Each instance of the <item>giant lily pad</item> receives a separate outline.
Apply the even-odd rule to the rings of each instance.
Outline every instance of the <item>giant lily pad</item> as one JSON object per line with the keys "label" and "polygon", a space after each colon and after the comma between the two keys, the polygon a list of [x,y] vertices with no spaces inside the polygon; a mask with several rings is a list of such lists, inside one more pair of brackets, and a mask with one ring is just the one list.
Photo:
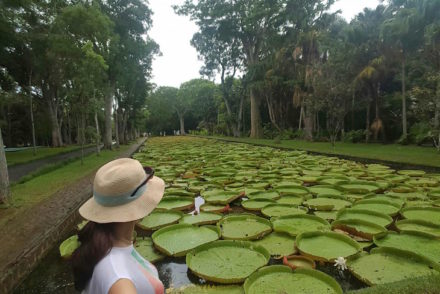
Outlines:
{"label": "giant lily pad", "polygon": [[220,213],[228,211],[230,209],[229,205],[216,204],[212,204],[206,203],[200,206],[200,210],[206,212]]}
{"label": "giant lily pad", "polygon": [[409,185],[420,187],[435,187],[439,184],[437,180],[428,178],[415,178],[405,182]]}
{"label": "giant lily pad", "polygon": [[138,237],[135,242],[134,245],[135,248],[142,257],[151,262],[154,263],[166,257],[155,249],[153,243],[152,239],[148,237]]}
{"label": "giant lily pad", "polygon": [[221,232],[222,239],[245,240],[251,240],[258,239],[272,231],[272,226],[270,221],[266,219],[256,216],[252,214],[232,214],[225,217],[217,223],[217,226]]}
{"label": "giant lily pad", "polygon": [[310,192],[316,195],[334,195],[339,196],[337,195],[342,195],[342,193],[339,189],[334,187],[335,186],[327,185],[317,185],[308,188]]}
{"label": "giant lily pad", "polygon": [[336,220],[355,219],[363,220],[366,221],[385,227],[391,224],[393,220],[389,215],[383,213],[377,212],[371,210],[367,210],[351,208],[349,209],[344,209],[340,210],[337,214]]}
{"label": "giant lily pad", "polygon": [[194,199],[189,197],[171,196],[167,196],[169,197],[164,197],[160,202],[157,207],[158,210],[162,209],[163,210],[186,210],[190,209],[194,207]]}
{"label": "giant lily pad", "polygon": [[270,217],[274,217],[288,215],[302,214],[306,214],[308,212],[307,208],[303,208],[287,204],[270,204],[261,209],[261,213],[266,216]]}
{"label": "giant lily pad", "polygon": [[167,294],[243,294],[244,292],[243,287],[236,285],[198,285],[190,284],[192,285],[188,285],[178,288],[168,288],[166,291]]}
{"label": "giant lily pad", "polygon": [[160,251],[170,256],[184,256],[187,252],[200,245],[214,241],[219,238],[219,232],[212,228],[203,226],[199,227],[186,224],[176,224],[160,229],[153,233],[152,237],[155,247]]}
{"label": "giant lily pad", "polygon": [[274,200],[280,198],[280,196],[278,192],[274,191],[270,191],[260,190],[262,191],[257,191],[246,194],[246,196],[250,199],[270,199]]}
{"label": "giant lily pad", "polygon": [[190,252],[186,256],[186,263],[193,273],[206,280],[215,282],[228,284],[233,283],[241,283],[251,274],[256,270],[268,263],[270,256],[269,252],[264,248],[248,242],[238,241],[230,241],[221,240],[200,246]]}
{"label": "giant lily pad", "polygon": [[295,237],[283,233],[273,232],[260,240],[254,241],[254,244],[259,245],[263,247],[273,256],[279,257],[291,255],[296,253],[296,250],[294,246]]}
{"label": "giant lily pad", "polygon": [[383,284],[400,281],[410,278],[414,278],[434,274],[438,274],[440,271],[440,266],[433,261],[411,252],[392,248],[384,247],[382,248],[375,248],[371,250],[370,254],[365,253],[352,259],[349,259],[347,263],[349,270],[357,277],[368,285],[374,285]]}
{"label": "giant lily pad", "polygon": [[162,227],[172,224],[176,223],[182,218],[183,214],[182,212],[178,211],[174,211],[170,210],[166,211],[162,211],[158,210],[159,211],[154,211],[149,215],[144,218],[138,223],[136,225],[140,228],[146,230],[156,230]]}
{"label": "giant lily pad", "polygon": [[324,185],[336,185],[341,184],[349,180],[349,178],[344,176],[324,176],[319,178],[318,179],[318,183]]}
{"label": "giant lily pad", "polygon": [[189,224],[194,225],[200,225],[215,224],[223,217],[221,214],[215,213],[205,212],[201,212],[193,215],[189,214],[185,215],[180,219],[179,223]]}
{"label": "giant lily pad", "polygon": [[259,198],[255,199],[251,199],[244,201],[241,202],[242,207],[248,210],[255,211],[259,211],[264,207],[270,204],[276,203],[276,201],[271,199],[262,199]]}
{"label": "giant lily pad", "polygon": [[310,193],[308,189],[304,187],[296,185],[287,185],[283,186],[278,186],[275,188],[278,193],[283,196],[284,195],[291,195],[304,196]]}
{"label": "giant lily pad", "polygon": [[415,219],[403,219],[405,220],[400,220],[396,222],[395,227],[400,231],[414,231],[423,232],[434,235],[440,237],[440,225],[436,224],[426,221]]}
{"label": "giant lily pad", "polygon": [[364,194],[369,193],[373,193],[379,190],[380,190],[380,186],[374,183],[370,182],[356,181],[352,181],[354,182],[349,182],[338,185],[340,188],[349,193]]}
{"label": "giant lily pad", "polygon": [[186,191],[187,190],[181,189],[183,190],[178,189],[174,190],[167,189],[164,195],[164,197],[174,196],[187,197],[194,197],[194,193]]}
{"label": "giant lily pad", "polygon": [[440,264],[440,239],[430,234],[419,232],[406,231],[399,233],[389,231],[387,233],[378,235],[374,237],[374,242],[377,246],[382,247],[391,247],[399,249],[411,251],[418,254],[422,255],[435,261]]}
{"label": "giant lily pad", "polygon": [[412,177],[419,177],[425,175],[425,172],[422,170],[399,170],[397,173],[401,175],[404,175]]}
{"label": "giant lily pad", "polygon": [[295,206],[301,205],[304,200],[304,198],[300,196],[292,195],[286,195],[284,196],[283,196],[279,199],[275,201],[278,203],[282,204],[297,205]]}
{"label": "giant lily pad", "polygon": [[383,233],[387,231],[385,227],[379,225],[368,221],[356,219],[346,219],[344,220],[337,220],[332,223],[332,229],[336,229],[341,230],[350,234],[354,236],[357,236],[368,240],[372,240],[374,235],[381,233]]}
{"label": "giant lily pad", "polygon": [[308,269],[299,269],[292,271],[289,267],[280,265],[274,265],[261,268],[250,276],[244,283],[244,289],[246,294],[256,294],[263,293],[268,294],[291,293],[337,293],[343,294],[342,289],[336,280],[324,273],[316,270]]}
{"label": "giant lily pad", "polygon": [[296,247],[302,254],[315,260],[328,261],[332,261],[339,257],[343,257],[345,258],[353,255],[361,251],[361,246],[356,241],[345,235],[333,232],[314,231],[316,232],[304,232],[297,236],[296,241]]}
{"label": "giant lily pad", "polygon": [[81,244],[78,239],[78,235],[74,235],[65,240],[60,244],[59,249],[60,255],[62,258],[69,259],[73,253],[80,245]]}
{"label": "giant lily pad", "polygon": [[336,219],[336,216],[338,211],[334,210],[332,211],[314,211],[313,213],[314,215],[324,219],[326,220],[330,220],[331,221]]}
{"label": "giant lily pad", "polygon": [[310,199],[304,202],[303,204],[311,209],[323,211],[338,210],[345,207],[351,206],[353,204],[349,201],[335,198],[320,197],[318,198]]}
{"label": "giant lily pad", "polygon": [[242,196],[239,192],[231,191],[218,190],[215,190],[211,191],[203,192],[202,195],[205,200],[207,203],[218,204],[223,204],[225,205],[237,199]]}
{"label": "giant lily pad", "polygon": [[315,231],[323,231],[330,230],[330,224],[325,220],[319,217],[311,215],[293,215],[289,216],[283,216],[270,219],[273,225],[274,231],[287,233],[293,236],[296,236],[304,232]]}
{"label": "giant lily pad", "polygon": [[409,208],[404,208],[401,213],[404,218],[408,219],[419,220],[423,220],[431,222],[440,225],[440,208],[436,207],[407,207]]}
{"label": "giant lily pad", "polygon": [[361,200],[354,203],[352,207],[358,209],[368,210],[375,211],[386,214],[392,216],[396,215],[399,211],[400,209],[400,205],[386,200],[378,199],[367,199],[365,200]]}

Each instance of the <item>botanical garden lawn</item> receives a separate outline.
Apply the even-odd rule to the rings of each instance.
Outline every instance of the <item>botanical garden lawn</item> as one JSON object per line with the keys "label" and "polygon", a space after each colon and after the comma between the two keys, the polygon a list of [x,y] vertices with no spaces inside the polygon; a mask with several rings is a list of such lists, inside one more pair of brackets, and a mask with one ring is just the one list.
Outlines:
{"label": "botanical garden lawn", "polygon": [[354,143],[336,142],[334,149],[330,142],[312,142],[301,140],[283,140],[278,144],[273,141],[275,140],[267,139],[235,138],[231,137],[217,137],[211,136],[207,138],[219,139],[236,142],[248,143],[276,147],[303,150],[331,155],[338,155],[377,160],[414,165],[420,165],[434,167],[440,167],[440,154],[434,148],[415,146],[406,146],[395,144],[382,144],[372,143],[368,144],[362,143]]}
{"label": "botanical garden lawn", "polygon": [[6,157],[8,166],[12,166],[17,164],[26,163],[32,161],[65,153],[71,152],[80,149],[81,147],[77,145],[71,145],[73,146],[57,147],[41,147],[36,149],[36,156],[33,155],[33,149],[31,148],[19,151],[10,152],[6,152]]}
{"label": "botanical garden lawn", "polygon": [[416,294],[420,293],[427,294],[440,294],[440,278],[438,275],[432,276],[421,277],[415,278],[410,278],[402,281],[381,285],[365,288],[360,290],[352,291],[348,292],[348,294],[399,294]]}
{"label": "botanical garden lawn", "polygon": [[71,184],[95,170],[102,165],[112,160],[131,146],[123,145],[118,150],[108,151],[104,149],[98,157],[95,153],[85,157],[83,166],[80,159],[79,159],[47,173],[35,177],[23,183],[11,186],[11,201],[8,206],[0,210],[0,226],[7,222],[11,218],[17,214],[49,197],[61,189]]}

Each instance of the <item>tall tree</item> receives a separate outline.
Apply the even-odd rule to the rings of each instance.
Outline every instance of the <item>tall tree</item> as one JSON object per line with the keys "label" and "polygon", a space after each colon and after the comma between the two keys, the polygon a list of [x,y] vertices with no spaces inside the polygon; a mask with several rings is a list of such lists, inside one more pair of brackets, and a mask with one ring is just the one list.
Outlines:
{"label": "tall tree", "polygon": [[[114,28],[115,37],[112,38],[107,49],[107,54],[104,56],[109,67],[108,72],[108,90],[105,99],[105,131],[104,142],[105,148],[111,148],[111,137],[112,129],[111,116],[113,103],[114,99],[119,99],[117,112],[119,117],[118,122],[122,128],[119,133],[125,132],[124,125],[124,120],[126,126],[130,115],[129,111],[121,116],[121,112],[131,109],[134,105],[131,101],[137,101],[139,92],[135,96],[134,91],[136,87],[135,83],[139,82],[145,85],[144,89],[139,90],[145,94],[141,98],[144,103],[146,97],[145,93],[150,87],[147,82],[151,75],[151,69],[152,59],[159,51],[158,45],[147,35],[152,25],[152,12],[145,1],[139,0],[101,0],[99,1],[103,11],[108,15],[115,25]],[[136,81],[131,81],[134,76]]]}
{"label": "tall tree", "polygon": [[[267,51],[274,37],[277,38],[279,34],[290,28],[301,30],[304,25],[319,19],[322,14],[334,2],[330,0],[326,1],[314,0],[310,1],[302,0],[258,1],[244,0],[230,1],[224,0],[220,1],[208,0],[198,1],[196,5],[191,0],[186,0],[182,6],[175,8],[177,13],[191,16],[198,26],[203,35],[211,31],[210,36],[219,41],[231,40],[231,44],[238,45],[243,57],[243,64],[248,72],[251,81],[253,81],[255,68]],[[251,105],[251,129],[250,136],[256,138],[263,136],[260,110],[261,98],[251,83],[249,89]],[[294,13],[300,10],[304,13]]]}
{"label": "tall tree", "polygon": [[402,137],[406,138],[408,133],[407,120],[407,104],[406,91],[407,85],[406,78],[406,71],[408,55],[415,51],[423,38],[423,25],[422,16],[417,9],[418,1],[416,0],[392,0],[387,11],[391,16],[384,21],[382,28],[382,34],[384,38],[394,50],[394,53],[399,57],[401,65],[401,87],[402,107],[401,111],[402,119]]}

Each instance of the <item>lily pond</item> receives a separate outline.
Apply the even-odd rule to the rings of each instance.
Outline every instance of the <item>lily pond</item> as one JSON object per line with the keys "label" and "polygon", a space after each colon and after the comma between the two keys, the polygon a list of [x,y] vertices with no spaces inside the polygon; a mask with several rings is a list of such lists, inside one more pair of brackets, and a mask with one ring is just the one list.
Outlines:
{"label": "lily pond", "polygon": [[[155,174],[163,179],[167,185],[163,199],[152,213],[137,224],[135,246],[141,255],[155,264],[169,293],[341,293],[365,287],[440,273],[440,174],[428,174],[420,170],[395,170],[380,164],[363,164],[334,157],[310,155],[302,151],[292,151],[189,137],[149,138],[145,147],[133,156],[143,164],[155,168]],[[61,253],[67,257],[76,245],[75,236],[60,245]],[[68,263],[57,255],[50,260],[59,264],[68,269]]]}

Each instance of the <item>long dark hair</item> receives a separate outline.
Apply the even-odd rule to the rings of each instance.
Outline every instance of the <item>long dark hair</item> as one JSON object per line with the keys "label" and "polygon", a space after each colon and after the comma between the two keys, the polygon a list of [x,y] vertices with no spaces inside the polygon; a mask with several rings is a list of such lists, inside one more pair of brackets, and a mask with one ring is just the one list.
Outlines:
{"label": "long dark hair", "polygon": [[92,276],[95,265],[106,255],[107,255],[113,246],[113,238],[115,223],[110,223],[102,224],[90,221],[78,232],[78,237],[81,244],[74,252],[72,256],[72,263],[74,279],[75,289],[79,291],[83,290]]}

